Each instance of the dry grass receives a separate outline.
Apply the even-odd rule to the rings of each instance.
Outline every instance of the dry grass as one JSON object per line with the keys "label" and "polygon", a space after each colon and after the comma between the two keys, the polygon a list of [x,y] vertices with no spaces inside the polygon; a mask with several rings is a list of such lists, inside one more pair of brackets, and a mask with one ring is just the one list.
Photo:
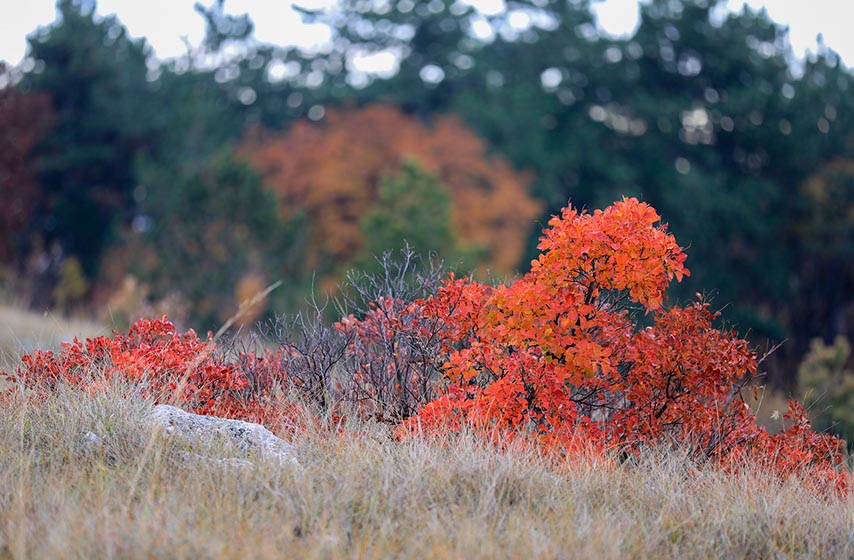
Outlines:
{"label": "dry grass", "polygon": [[[439,444],[416,440],[394,443],[382,427],[359,424],[337,433],[306,433],[296,438],[302,470],[266,466],[250,471],[235,471],[220,467],[186,467],[166,440],[149,437],[139,426],[152,404],[120,387],[97,397],[68,390],[41,401],[18,395],[0,409],[0,558],[632,558],[854,558],[854,502],[814,495],[795,481],[781,482],[755,471],[732,477],[711,469],[697,471],[675,453],[651,453],[635,463],[607,469],[589,463],[556,469],[528,450],[501,454],[464,436]],[[86,429],[107,437],[104,451],[88,455],[80,449],[78,437]]]}

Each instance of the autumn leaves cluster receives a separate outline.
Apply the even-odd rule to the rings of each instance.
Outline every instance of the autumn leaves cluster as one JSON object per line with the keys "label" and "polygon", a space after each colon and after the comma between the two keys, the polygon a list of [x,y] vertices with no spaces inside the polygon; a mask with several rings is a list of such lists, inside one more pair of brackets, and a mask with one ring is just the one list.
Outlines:
{"label": "autumn leaves cluster", "polygon": [[[620,460],[651,446],[678,445],[699,463],[716,463],[728,469],[755,462],[784,476],[799,475],[821,490],[847,488],[848,475],[841,469],[842,440],[812,430],[802,406],[790,402],[788,430],[772,435],[759,426],[742,396],[758,369],[757,357],[735,332],[714,326],[717,315],[703,299],[684,305],[664,305],[668,284],[687,275],[684,253],[652,207],[635,199],[625,199],[594,213],[568,208],[549,222],[529,272],[511,283],[496,286],[450,275],[431,296],[404,301],[390,296],[377,298],[366,313],[344,317],[331,331],[340,347],[339,366],[323,388],[326,412],[376,418],[392,423],[397,437],[429,436],[464,430],[502,446],[518,441],[540,446],[548,456],[562,461],[581,453],[597,453],[605,460]],[[127,335],[73,343],[57,354],[39,352],[25,358],[13,380],[42,388],[59,380],[75,383],[83,370],[97,364],[107,373],[142,382],[154,398],[176,400],[198,412],[235,415],[274,424],[298,405],[282,396],[273,386],[290,386],[298,392],[308,378],[293,375],[295,346],[283,345],[278,351],[226,360],[193,333],[180,334],[166,320],[138,322]],[[335,354],[334,345],[316,345],[323,358]]]}

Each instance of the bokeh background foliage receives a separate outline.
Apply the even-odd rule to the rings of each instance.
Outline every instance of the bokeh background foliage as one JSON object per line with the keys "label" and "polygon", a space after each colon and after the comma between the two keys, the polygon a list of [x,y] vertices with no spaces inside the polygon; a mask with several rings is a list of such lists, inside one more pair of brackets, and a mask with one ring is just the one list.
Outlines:
{"label": "bokeh background foliage", "polygon": [[[0,260],[5,295],[30,306],[92,316],[108,308],[112,320],[129,322],[140,313],[165,311],[185,325],[214,330],[246,299],[279,279],[285,284],[243,321],[298,308],[312,290],[332,294],[348,268],[372,266],[372,255],[408,243],[422,253],[436,253],[461,270],[505,278],[527,269],[541,224],[570,200],[577,207],[600,208],[623,196],[638,196],[656,207],[687,252],[692,275],[670,295],[680,301],[711,288],[724,316],[759,345],[787,341],[765,364],[771,383],[795,391],[802,359],[800,388],[824,386],[851,366],[824,366],[815,338],[841,351],[854,329],[854,75],[827,47],[802,62],[794,60],[784,29],[753,11],[727,12],[714,0],[653,0],[643,4],[638,32],[623,39],[598,34],[588,1],[508,0],[505,11],[486,17],[469,4],[448,0],[343,0],[325,11],[302,10],[305,20],[329,24],[334,37],[328,48],[310,51],[254,42],[250,17],[230,14],[222,1],[196,7],[208,25],[207,39],[180,59],[157,61],[145,41],[131,38],[117,19],[98,15],[94,1],[59,0],[57,22],[30,35],[28,59],[18,67],[5,67],[0,101],[0,196]],[[354,61],[370,53],[392,53],[397,71],[380,76],[363,71]],[[490,39],[472,32],[474,21],[489,23]],[[517,12],[528,16],[527,27],[508,23]]]}

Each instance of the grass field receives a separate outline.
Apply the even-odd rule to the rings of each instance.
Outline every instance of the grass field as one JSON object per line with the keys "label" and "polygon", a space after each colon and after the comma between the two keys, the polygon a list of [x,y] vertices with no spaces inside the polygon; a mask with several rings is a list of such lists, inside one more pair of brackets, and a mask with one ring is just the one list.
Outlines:
{"label": "grass field", "polygon": [[[152,404],[119,387],[100,397],[65,389],[42,401],[17,395],[0,410],[0,558],[835,558],[854,558],[854,501],[816,495],[794,480],[783,482],[750,469],[735,477],[711,468],[698,470],[677,453],[652,452],[633,463],[609,468],[589,462],[555,467],[531,451],[499,452],[464,436],[437,443],[418,440],[395,442],[382,427],[363,424],[339,430],[300,434],[296,439],[302,469],[261,464],[258,469],[237,471],[220,466],[185,465],[171,443],[140,428]],[[106,448],[95,454],[82,452],[78,436],[87,430],[106,436]]]}
{"label": "grass field", "polygon": [[[556,465],[528,449],[501,452],[464,435],[441,441],[393,440],[386,427],[363,423],[299,433],[294,439],[302,469],[285,468],[262,463],[254,470],[235,470],[223,466],[186,464],[173,443],[143,430],[144,418],[154,404],[134,393],[133,388],[117,386],[97,396],[66,387],[42,399],[16,392],[0,405],[0,558],[693,558],[854,558],[854,499],[818,495],[796,480],[781,481],[750,468],[735,476],[712,468],[698,469],[675,451],[652,451],[634,462],[610,466],[589,461]],[[76,335],[100,334],[106,330],[93,323],[67,323],[3,308],[0,312],[4,333],[2,344],[10,358],[36,346],[53,346]],[[103,436],[107,444],[99,452],[85,452],[79,436],[88,430]]]}

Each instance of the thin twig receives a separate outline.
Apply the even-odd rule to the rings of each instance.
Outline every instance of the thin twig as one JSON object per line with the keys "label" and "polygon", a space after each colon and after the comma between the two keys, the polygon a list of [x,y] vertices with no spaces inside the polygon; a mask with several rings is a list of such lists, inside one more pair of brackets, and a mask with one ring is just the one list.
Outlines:
{"label": "thin twig", "polygon": [[226,332],[230,329],[233,324],[245,314],[250,308],[259,303],[273,291],[278,288],[283,284],[283,280],[278,280],[260,292],[256,293],[251,299],[244,300],[240,305],[238,311],[227,320],[220,328],[213,337],[211,341],[216,341]]}

